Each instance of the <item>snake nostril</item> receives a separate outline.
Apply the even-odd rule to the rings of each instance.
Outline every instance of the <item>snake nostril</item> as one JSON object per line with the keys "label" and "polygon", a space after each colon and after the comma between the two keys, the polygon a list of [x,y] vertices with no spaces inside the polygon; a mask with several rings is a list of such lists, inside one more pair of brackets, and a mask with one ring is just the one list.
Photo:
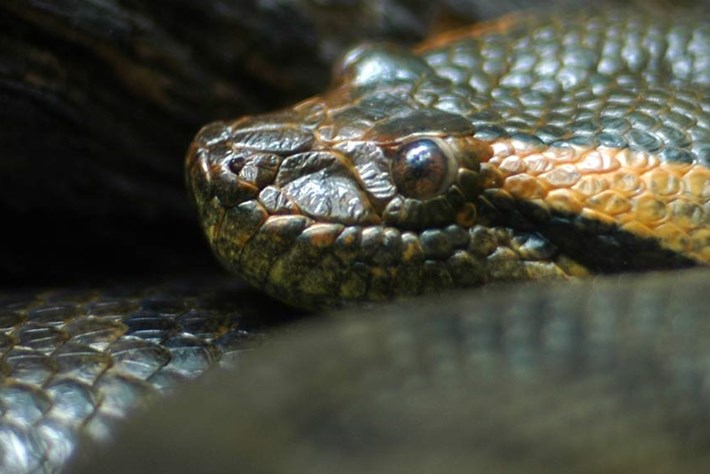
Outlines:
{"label": "snake nostril", "polygon": [[246,160],[244,156],[238,156],[231,159],[228,163],[228,169],[236,175],[240,175],[239,174],[246,163]]}

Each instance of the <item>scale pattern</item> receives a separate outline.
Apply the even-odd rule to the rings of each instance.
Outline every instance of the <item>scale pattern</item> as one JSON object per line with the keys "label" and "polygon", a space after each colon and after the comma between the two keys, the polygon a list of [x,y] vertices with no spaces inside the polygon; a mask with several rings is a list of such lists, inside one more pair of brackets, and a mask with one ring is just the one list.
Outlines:
{"label": "scale pattern", "polygon": [[[7,473],[57,472],[73,451],[80,435],[101,440],[109,439],[113,425],[150,401],[173,391],[176,387],[200,377],[210,367],[232,365],[241,352],[251,348],[262,340],[267,329],[293,312],[262,298],[249,290],[236,288],[234,282],[212,277],[199,282],[188,280],[155,283],[151,285],[118,285],[100,290],[60,290],[26,294],[14,293],[0,296],[0,470]],[[239,305],[245,298],[254,303],[248,309]]]}

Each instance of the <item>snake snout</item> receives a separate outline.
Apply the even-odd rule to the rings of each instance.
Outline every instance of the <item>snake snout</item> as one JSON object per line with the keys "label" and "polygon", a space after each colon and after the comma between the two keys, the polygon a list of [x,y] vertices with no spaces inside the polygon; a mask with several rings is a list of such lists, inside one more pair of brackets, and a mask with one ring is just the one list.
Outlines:
{"label": "snake snout", "polygon": [[221,208],[230,208],[256,198],[260,191],[272,183],[284,158],[295,153],[308,149],[314,141],[312,132],[302,127],[291,125],[278,120],[278,114],[244,118],[233,122],[215,122],[200,130],[194,140],[188,153],[186,165],[188,187],[198,206],[215,199]]}

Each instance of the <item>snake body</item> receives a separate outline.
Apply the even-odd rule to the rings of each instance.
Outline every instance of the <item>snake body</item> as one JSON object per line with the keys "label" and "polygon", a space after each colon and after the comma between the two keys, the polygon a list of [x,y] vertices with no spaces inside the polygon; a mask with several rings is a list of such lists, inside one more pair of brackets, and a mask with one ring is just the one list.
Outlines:
{"label": "snake body", "polygon": [[26,294],[11,292],[0,295],[0,351],[0,473],[57,473],[75,449],[81,435],[95,439],[110,439],[115,424],[151,400],[155,400],[197,378],[210,368],[232,365],[240,352],[254,347],[269,334],[276,333],[278,324],[294,318],[294,311],[246,287],[236,287],[233,278],[204,277],[127,283],[99,288],[57,289]]}
{"label": "snake body", "polygon": [[[619,11],[549,17],[523,15],[437,38],[413,51],[369,44],[355,49],[341,62],[332,90],[283,111],[208,125],[198,134],[187,156],[187,178],[206,234],[220,260],[253,285],[295,306],[317,307],[422,294],[504,280],[563,279],[595,273],[685,268],[709,263],[710,26],[706,10],[658,18]],[[708,464],[701,448],[707,437],[704,384],[707,271],[684,269],[680,273],[556,286],[511,289],[455,297],[456,303],[437,301],[396,307],[384,318],[353,317],[307,328],[245,358],[244,380],[233,388],[223,381],[196,388],[199,401],[215,396],[217,413],[198,411],[188,393],[185,422],[171,411],[149,424],[153,429],[174,418],[191,432],[187,435],[177,427],[156,436],[177,446],[160,459],[141,426],[138,447],[123,439],[121,456],[153,469],[156,458],[188,471],[191,463],[178,455],[206,419],[229,431],[240,442],[238,453],[211,459],[223,468],[231,460],[243,468],[283,471],[286,465],[262,463],[278,449],[304,473],[354,452],[352,471],[408,465],[423,471],[441,458],[427,458],[422,447],[439,438],[441,451],[457,440],[446,434],[448,423],[482,417],[502,398],[521,410],[494,412],[491,424],[474,425],[469,439],[484,440],[488,428],[517,427],[516,414],[545,413],[544,406],[569,406],[585,426],[601,419],[602,429],[553,451],[527,442],[541,433],[563,438],[571,431],[559,418],[537,417],[522,436],[492,431],[502,443],[488,446],[506,458],[523,450],[545,466],[596,466],[573,454],[590,446],[604,455],[606,428],[620,426],[613,440],[632,441],[633,457],[611,456],[613,468],[681,466],[696,470]],[[0,461],[7,472],[55,471],[73,449],[76,432],[103,435],[110,419],[122,417],[134,400],[200,374],[249,342],[239,308],[241,292],[226,299],[203,295],[205,281],[184,298],[134,295],[124,307],[125,294],[43,295],[28,300],[4,299],[0,442]],[[214,439],[198,433],[203,455],[228,438],[218,433]],[[422,427],[421,438],[386,431],[388,426]],[[97,448],[95,463],[86,472],[106,471],[106,461]],[[442,396],[451,410],[439,418]],[[482,466],[495,466],[494,457],[485,455]],[[466,398],[485,384],[479,400]],[[346,432],[344,444],[326,443]],[[395,456],[382,456],[380,440]],[[264,425],[278,430],[262,439]],[[231,424],[234,405],[243,416]]]}
{"label": "snake body", "polygon": [[707,269],[672,273],[600,278],[592,284],[540,284],[475,291],[390,306],[365,314],[360,310],[324,321],[312,321],[241,358],[237,372],[214,372],[204,386],[196,385],[124,427],[116,442],[82,457],[71,472],[152,472],[156,469],[172,472],[357,473],[430,472],[593,473],[702,473],[710,470],[710,432],[708,380],[708,299],[698,298],[710,289]]}
{"label": "snake body", "polygon": [[388,46],[365,45],[350,52],[338,67],[333,89],[284,111],[208,125],[198,134],[187,158],[187,176],[207,235],[219,260],[251,283],[292,304],[309,307],[341,304],[349,301],[380,300],[502,280],[564,277],[586,273],[674,268],[710,263],[709,137],[710,35],[706,16],[680,15],[668,18],[611,10],[599,14],[577,13],[553,17],[522,15],[433,39],[412,52]]}

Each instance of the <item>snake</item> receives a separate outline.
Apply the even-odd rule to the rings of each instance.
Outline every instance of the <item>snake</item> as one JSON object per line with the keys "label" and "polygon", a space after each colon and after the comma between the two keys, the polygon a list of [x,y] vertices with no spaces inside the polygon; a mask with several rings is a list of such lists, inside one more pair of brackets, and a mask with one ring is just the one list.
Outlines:
{"label": "snake", "polygon": [[[707,466],[704,378],[707,271],[700,268],[710,263],[710,102],[710,24],[705,10],[662,17],[611,10],[546,16],[521,14],[436,37],[411,51],[390,45],[363,44],[345,55],[327,92],[278,112],[213,123],[200,130],[188,152],[185,175],[204,230],[217,258],[252,286],[292,306],[310,309],[358,305],[357,312],[275,337],[265,347],[238,358],[237,374],[214,372],[217,380],[186,391],[188,409],[165,411],[120,442],[111,462],[100,447],[76,452],[97,454],[85,472],[116,468],[132,458],[146,469],[154,469],[153,455],[178,471],[191,465],[178,447],[209,428],[182,429],[207,419],[217,432],[200,440],[218,471],[233,462],[245,470],[319,472],[348,459],[354,473],[375,466],[383,473],[409,465],[413,471],[429,472],[442,462],[444,471],[457,472],[471,466],[463,448],[478,446],[482,470],[506,459],[544,471],[652,468],[661,473],[679,465],[695,471]],[[74,448],[73,434],[83,431],[101,439],[110,421],[146,392],[171,391],[180,379],[194,379],[227,354],[241,353],[247,335],[239,327],[241,289],[224,296],[232,283],[219,280],[179,288],[180,298],[160,292],[126,296],[125,292],[38,295],[33,301],[4,300],[6,352],[3,370],[3,465],[10,472],[55,471]],[[579,423],[595,427],[586,438],[568,436],[572,428],[550,406],[566,407]],[[359,304],[429,295],[429,299],[387,310]],[[150,427],[162,427],[165,440],[176,439],[164,452],[146,439]],[[592,275],[650,271],[647,275],[597,278]],[[447,426],[471,426],[461,441]],[[268,458],[277,449],[295,465]],[[485,289],[461,294],[449,290],[481,286]],[[504,283],[551,280],[549,284]]]}
{"label": "snake", "polygon": [[364,45],[349,52],[337,66],[332,90],[283,111],[207,125],[197,136],[188,154],[186,175],[207,237],[221,262],[253,285],[292,305],[314,307],[382,300],[498,281],[572,277],[586,274],[688,267],[710,263],[708,100],[710,42],[706,23],[691,15],[663,19],[617,12],[598,15],[578,13],[551,19],[532,15],[513,17],[437,37],[410,52],[393,46]]}

